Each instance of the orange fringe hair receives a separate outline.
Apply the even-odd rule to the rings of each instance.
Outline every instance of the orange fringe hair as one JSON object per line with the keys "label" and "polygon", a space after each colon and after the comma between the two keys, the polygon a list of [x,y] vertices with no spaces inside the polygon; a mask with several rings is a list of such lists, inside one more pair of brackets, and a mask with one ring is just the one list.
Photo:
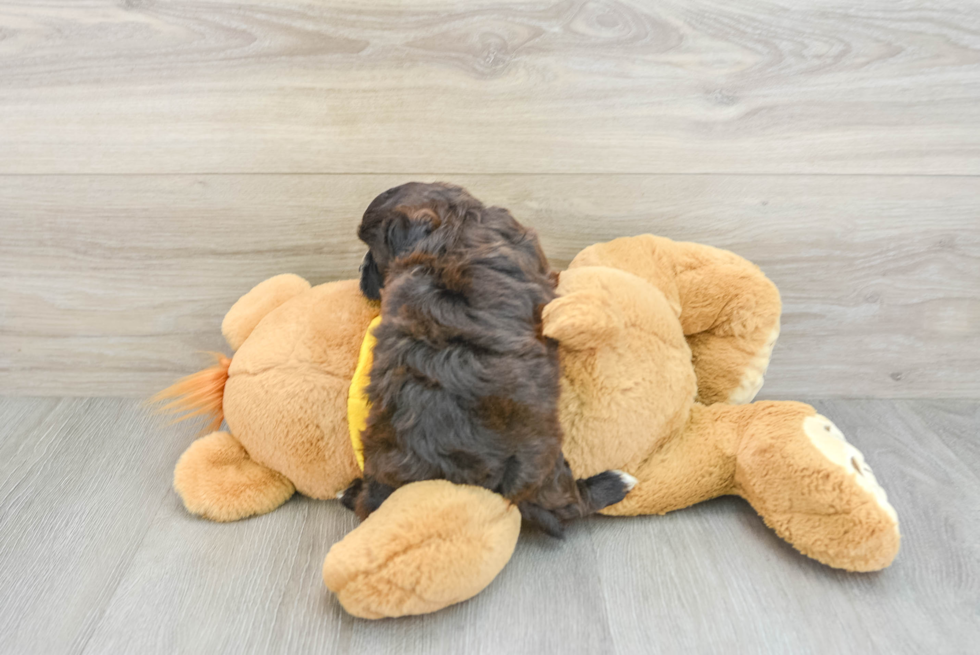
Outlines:
{"label": "orange fringe hair", "polygon": [[173,424],[201,415],[209,416],[212,420],[204,431],[209,432],[219,430],[223,420],[223,394],[231,359],[220,353],[210,352],[215,361],[214,365],[180,379],[172,385],[156,394],[150,399],[151,403],[167,403],[157,409],[159,413],[180,414],[174,418]]}

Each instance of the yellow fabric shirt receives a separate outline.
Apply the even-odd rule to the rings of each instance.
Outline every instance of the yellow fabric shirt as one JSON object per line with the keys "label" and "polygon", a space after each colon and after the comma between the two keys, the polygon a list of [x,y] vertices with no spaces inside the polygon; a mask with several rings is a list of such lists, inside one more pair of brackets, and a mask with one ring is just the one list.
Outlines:
{"label": "yellow fabric shirt", "polygon": [[360,349],[358,362],[349,388],[347,408],[351,442],[358,466],[363,472],[364,466],[363,445],[361,437],[362,431],[366,428],[370,407],[370,403],[366,393],[366,389],[370,381],[370,373],[373,362],[373,353],[376,343],[376,339],[373,333],[374,329],[381,321],[381,316],[377,316],[369,325]]}

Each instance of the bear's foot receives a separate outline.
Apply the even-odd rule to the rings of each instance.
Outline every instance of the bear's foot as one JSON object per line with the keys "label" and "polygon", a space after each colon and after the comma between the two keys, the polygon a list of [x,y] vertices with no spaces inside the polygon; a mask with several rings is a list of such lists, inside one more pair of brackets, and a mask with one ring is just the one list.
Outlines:
{"label": "bear's foot", "polygon": [[804,420],[803,429],[807,436],[826,458],[839,467],[847,471],[854,481],[874,497],[875,504],[897,524],[898,520],[896,512],[888,501],[886,492],[877,481],[871,468],[866,462],[862,453],[847,441],[842,432],[825,416],[818,414]]}
{"label": "bear's foot", "polygon": [[295,492],[293,484],[282,475],[252,460],[242,445],[228,432],[214,432],[195,441],[183,454],[175,467],[174,486],[190,513],[218,522],[227,522],[269,512],[286,502]]}
{"label": "bear's foot", "polygon": [[441,479],[412,483],[398,489],[357,528],[330,549],[322,567],[325,585],[336,594],[342,606],[352,615],[371,619],[428,613],[471,598],[490,584],[512,556],[520,530],[521,517],[517,507],[495,493],[479,487],[456,485]]}
{"label": "bear's foot", "polygon": [[762,403],[770,407],[745,432],[739,454],[737,480],[740,493],[750,502],[770,527],[802,553],[832,567],[853,571],[875,571],[890,565],[899,550],[900,538],[897,515],[863,456],[830,420],[799,403]]}

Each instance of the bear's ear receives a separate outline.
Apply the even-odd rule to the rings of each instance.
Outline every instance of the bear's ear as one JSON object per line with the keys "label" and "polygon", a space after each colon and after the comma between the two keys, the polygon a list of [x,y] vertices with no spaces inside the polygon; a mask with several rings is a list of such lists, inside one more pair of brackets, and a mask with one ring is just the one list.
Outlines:
{"label": "bear's ear", "polygon": [[564,347],[579,350],[593,349],[605,346],[615,339],[624,326],[624,320],[621,313],[612,304],[606,295],[593,291],[575,291],[551,301],[544,309],[542,315],[544,336],[557,340]]}

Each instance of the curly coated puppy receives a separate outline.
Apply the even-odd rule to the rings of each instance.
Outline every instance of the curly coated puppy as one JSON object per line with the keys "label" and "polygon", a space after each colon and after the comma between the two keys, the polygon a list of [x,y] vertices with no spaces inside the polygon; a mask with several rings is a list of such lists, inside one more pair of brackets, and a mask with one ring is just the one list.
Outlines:
{"label": "curly coated puppy", "polygon": [[557,343],[541,334],[541,311],[555,296],[556,275],[551,271],[534,231],[521,226],[506,209],[485,206],[462,188],[443,184],[410,183],[384,191],[366,210],[357,235],[370,247],[361,268],[361,289],[367,297],[383,301],[368,395],[372,405],[363,436],[365,472],[343,495],[343,502],[364,520],[396,489],[415,480],[441,479],[488,488],[517,503],[523,517],[551,535],[561,536],[564,522],[592,513],[623,499],[635,480],[615,470],[577,481],[561,453],[562,433],[558,415],[560,369]]}

